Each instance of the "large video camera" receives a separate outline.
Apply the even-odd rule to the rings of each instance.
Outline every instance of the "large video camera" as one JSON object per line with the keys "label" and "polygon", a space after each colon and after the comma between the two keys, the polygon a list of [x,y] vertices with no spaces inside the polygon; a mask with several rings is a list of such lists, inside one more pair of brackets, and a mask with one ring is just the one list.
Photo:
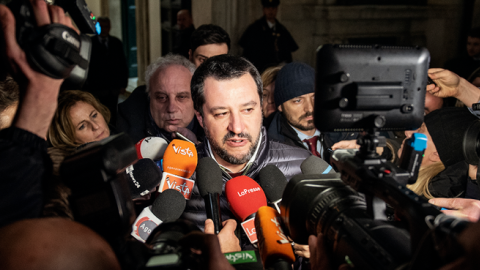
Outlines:
{"label": "large video camera", "polygon": [[37,26],[32,7],[28,0],[12,0],[8,5],[15,17],[16,23],[16,33],[17,41],[20,46],[25,52],[30,65],[34,69],[50,77],[57,79],[66,79],[62,85],[62,89],[80,89],[84,83],[87,77],[92,45],[90,38],[87,34],[99,34],[101,30],[96,18],[90,10],[84,0],[56,0],[54,4],[61,7],[68,12],[78,27],[82,34],[79,34],[74,30],[64,25],[58,24],[50,24],[43,26]]}
{"label": "large video camera", "polygon": [[[425,92],[430,55],[426,49],[415,47],[393,47],[371,46],[325,45],[317,51],[315,114],[314,119],[316,127],[322,132],[341,131],[364,131],[364,135],[357,140],[360,150],[337,150],[332,154],[331,161],[341,175],[299,175],[292,178],[285,189],[281,205],[282,215],[288,233],[296,243],[307,243],[309,235],[322,233],[338,264],[348,263],[360,269],[434,269],[460,256],[462,251],[454,238],[464,229],[468,222],[445,216],[436,208],[407,188],[406,184],[415,183],[424,148],[417,146],[425,140],[419,135],[411,145],[412,160],[403,162],[399,168],[376,154],[376,147],[386,140],[378,135],[380,131],[417,129],[423,121]],[[387,203],[394,210],[397,221],[387,221],[385,212]]]}

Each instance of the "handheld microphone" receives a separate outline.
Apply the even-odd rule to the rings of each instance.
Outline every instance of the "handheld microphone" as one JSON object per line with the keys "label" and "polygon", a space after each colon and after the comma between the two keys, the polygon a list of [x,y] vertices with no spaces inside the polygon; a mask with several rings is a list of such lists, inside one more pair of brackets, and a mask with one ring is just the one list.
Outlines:
{"label": "handheld microphone", "polygon": [[425,151],[427,144],[427,138],[425,134],[419,133],[413,133],[411,137],[405,141],[403,148],[399,167],[405,170],[410,174],[410,178],[408,180],[408,184],[414,184],[418,176],[419,169],[423,159],[423,155]]}
{"label": "handheld microphone", "polygon": [[125,171],[127,181],[130,192],[132,199],[136,199],[146,195],[159,184],[162,178],[162,174],[160,170],[154,162],[150,159],[145,158],[139,160],[134,164],[127,167]]}
{"label": "handheld microphone", "polygon": [[138,142],[137,142],[135,146],[137,153],[137,155],[139,159],[146,158],[152,159],[153,161],[157,161],[162,159],[164,155],[164,153],[168,145],[168,142],[164,139],[160,137],[147,137],[143,139],[142,139]]}
{"label": "handheld microphone", "polygon": [[303,174],[308,175],[317,174],[321,174],[336,173],[330,165],[322,159],[316,156],[312,155],[303,161],[300,167]]}
{"label": "handheld microphone", "polygon": [[186,205],[186,201],[182,194],[174,190],[167,190],[158,195],[151,207],[147,207],[142,211],[133,224],[131,235],[138,240],[144,243],[152,231],[159,225],[164,222],[168,222],[176,220],[180,217],[184,210]]}
{"label": "handheld microphone", "polygon": [[292,269],[291,265],[295,260],[295,256],[290,242],[285,235],[282,229],[281,222],[282,222],[281,218],[273,208],[267,206],[263,206],[258,209],[255,219],[255,224],[258,240],[259,252],[265,269]]}
{"label": "handheld microphone", "polygon": [[219,166],[216,161],[209,157],[203,157],[199,162],[196,173],[196,180],[200,195],[204,198],[206,210],[207,218],[212,219],[214,224],[215,234],[218,234],[223,227],[222,223],[220,205],[220,197],[219,197],[222,192],[223,184],[222,173]]}
{"label": "handheld microphone", "polygon": [[175,139],[168,145],[164,153],[163,160],[163,176],[160,185],[159,192],[169,189],[174,189],[180,192],[184,195],[185,199],[189,200],[191,196],[195,181],[189,179],[193,174],[197,165],[197,152],[194,144],[186,141]]}
{"label": "handheld microphone", "polygon": [[274,208],[280,213],[280,205],[285,187],[288,182],[286,178],[282,172],[275,166],[270,164],[261,169],[258,177],[260,185],[263,189],[267,198],[271,203]]}
{"label": "handheld microphone", "polygon": [[256,234],[254,221],[257,210],[261,207],[267,205],[267,201],[262,188],[258,184],[258,183],[249,177],[245,176],[239,176],[230,180],[226,183],[225,190],[226,196],[230,206],[231,210],[237,218],[238,218],[242,221],[241,225],[250,241],[253,244],[257,242],[257,238]]}

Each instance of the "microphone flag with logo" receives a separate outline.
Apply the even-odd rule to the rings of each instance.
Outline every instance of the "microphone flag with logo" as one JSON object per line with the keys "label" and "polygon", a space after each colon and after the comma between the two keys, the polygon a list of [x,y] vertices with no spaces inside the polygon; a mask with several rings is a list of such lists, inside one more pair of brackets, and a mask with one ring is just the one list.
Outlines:
{"label": "microphone flag with logo", "polygon": [[257,242],[257,238],[256,234],[254,221],[257,210],[261,207],[267,205],[267,202],[265,194],[263,190],[256,181],[246,176],[238,176],[228,181],[225,186],[225,193],[230,206],[230,208],[233,214],[242,221],[241,226],[252,244]]}
{"label": "microphone flag with logo", "polygon": [[[282,220],[278,213],[274,208],[267,206],[263,206],[258,209],[255,219],[255,226],[258,239],[258,244],[260,256],[265,267],[265,269],[291,269],[290,265],[295,261],[295,256],[290,242],[284,233],[281,225]],[[287,266],[282,268],[281,266]]]}
{"label": "microphone flag with logo", "polygon": [[144,243],[152,231],[159,225],[164,222],[176,221],[183,213],[186,205],[186,201],[182,195],[178,191],[172,190],[167,190],[159,195],[151,206],[145,207],[137,218],[132,226],[132,230],[131,235],[138,240]]}
{"label": "microphone flag with logo", "polygon": [[195,182],[189,178],[192,176],[195,171],[198,162],[197,153],[195,146],[193,143],[181,140],[173,139],[166,149],[163,158],[163,176],[160,185],[159,192],[169,189],[174,189],[180,192],[188,200],[190,199]]}

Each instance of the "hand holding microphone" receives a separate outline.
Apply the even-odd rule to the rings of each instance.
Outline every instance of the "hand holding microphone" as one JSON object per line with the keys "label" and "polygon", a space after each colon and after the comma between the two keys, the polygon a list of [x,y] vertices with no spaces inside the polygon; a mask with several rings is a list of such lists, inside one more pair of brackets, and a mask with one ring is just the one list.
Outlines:
{"label": "hand holding microphone", "polygon": [[[222,223],[223,227],[217,235],[220,246],[222,253],[227,253],[241,251],[241,248],[239,244],[239,240],[235,234],[237,223],[234,219],[229,219]],[[205,221],[205,228],[204,232],[207,234],[215,234],[215,230],[214,223],[210,218]]]}

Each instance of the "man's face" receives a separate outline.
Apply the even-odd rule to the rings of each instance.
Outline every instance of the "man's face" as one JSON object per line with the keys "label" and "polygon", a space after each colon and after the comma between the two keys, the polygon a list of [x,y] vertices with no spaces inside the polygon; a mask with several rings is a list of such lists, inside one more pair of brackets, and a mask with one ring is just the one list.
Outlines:
{"label": "man's face", "polygon": [[263,13],[267,20],[273,22],[275,21],[278,9],[278,7],[263,7]]}
{"label": "man's face", "polygon": [[443,104],[443,98],[438,97],[433,95],[428,92],[426,92],[425,102],[424,111],[424,115],[426,115],[431,112],[438,109],[442,108]]}
{"label": "man's face", "polygon": [[214,156],[219,163],[224,166],[244,164],[250,159],[254,152],[260,137],[262,122],[262,112],[260,99],[255,82],[251,75],[247,73],[239,78],[220,81],[210,77],[205,80],[204,87],[205,103],[203,106],[203,116],[196,112],[196,116],[203,127],[206,135],[211,145]]}
{"label": "man's face", "polygon": [[469,36],[467,39],[467,52],[470,57],[478,57],[480,53],[480,38],[476,38],[472,37]]}
{"label": "man's face", "polygon": [[177,13],[177,24],[180,30],[183,30],[191,26],[192,24],[192,19],[188,11],[183,10]]}
{"label": "man's face", "polygon": [[315,93],[309,93],[289,100],[283,103],[284,104],[278,108],[283,114],[286,118],[290,125],[291,125],[302,132],[315,132],[315,127],[313,121],[313,112]]}
{"label": "man's face", "polygon": [[194,63],[196,67],[200,66],[205,60],[211,57],[218,55],[227,54],[228,52],[228,47],[226,43],[222,43],[220,44],[210,44],[204,45],[197,47],[193,53],[191,49],[189,51],[189,60],[193,63]]}
{"label": "man's face", "polygon": [[108,37],[111,29],[110,21],[108,20],[100,20],[99,22],[101,27],[101,31],[100,36],[104,37]]}
{"label": "man's face", "polygon": [[193,102],[191,98],[190,85],[192,75],[189,70],[185,67],[177,65],[173,65],[156,72],[150,79],[150,110],[153,118],[158,127],[167,131],[171,132],[170,126],[185,127],[192,121],[194,114]]}

